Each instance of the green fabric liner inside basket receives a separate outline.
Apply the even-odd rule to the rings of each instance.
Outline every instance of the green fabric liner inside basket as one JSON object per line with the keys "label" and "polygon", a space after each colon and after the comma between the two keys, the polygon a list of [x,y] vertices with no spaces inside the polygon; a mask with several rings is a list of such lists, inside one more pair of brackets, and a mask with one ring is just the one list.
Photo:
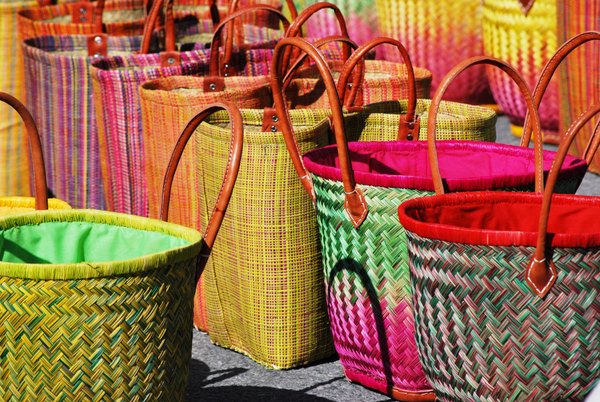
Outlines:
{"label": "green fabric liner inside basket", "polygon": [[200,253],[202,236],[198,231],[178,225],[152,219],[104,211],[84,210],[51,210],[12,216],[0,219],[0,277],[6,277],[39,280],[64,280],[87,279],[119,275],[139,274],[193,259]]}
{"label": "green fabric liner inside basket", "polygon": [[21,263],[56,264],[88,262],[102,262],[137,258],[190,244],[188,241],[161,233],[140,230],[97,223],[81,222],[50,222],[37,225],[16,227],[0,232],[0,260],[4,262]]}

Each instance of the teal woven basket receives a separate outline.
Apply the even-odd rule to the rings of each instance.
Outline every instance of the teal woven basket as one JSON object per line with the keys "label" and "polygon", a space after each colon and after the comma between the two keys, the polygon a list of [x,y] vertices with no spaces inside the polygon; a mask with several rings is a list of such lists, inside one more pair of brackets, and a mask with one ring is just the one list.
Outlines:
{"label": "teal woven basket", "polygon": [[192,311],[201,235],[195,230],[156,220],[94,210],[68,210],[64,211],[41,211],[0,219],[0,383],[0,401],[79,401],[122,400],[150,401],[159,400],[182,401],[186,389],[192,342]]}

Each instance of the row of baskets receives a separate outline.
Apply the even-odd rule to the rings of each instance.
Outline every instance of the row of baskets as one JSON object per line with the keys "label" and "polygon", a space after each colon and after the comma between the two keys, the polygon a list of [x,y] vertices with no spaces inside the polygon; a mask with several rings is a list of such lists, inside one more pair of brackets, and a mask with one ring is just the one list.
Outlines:
{"label": "row of baskets", "polygon": [[[5,396],[17,390],[20,400],[77,396],[84,389],[86,397],[179,399],[185,384],[166,375],[186,374],[191,336],[183,334],[189,327],[194,285],[194,325],[208,333],[213,343],[239,351],[270,368],[292,368],[338,353],[347,378],[400,399],[433,399],[432,386],[441,399],[527,399],[582,399],[596,378],[599,346],[594,337],[598,308],[594,257],[575,255],[574,271],[582,260],[592,267],[572,283],[566,267],[544,244],[547,216],[536,233],[534,218],[515,220],[519,193],[509,193],[486,210],[478,195],[464,195],[447,208],[414,203],[400,215],[415,238],[441,234],[452,225],[460,226],[455,237],[441,237],[448,249],[436,246],[424,251],[409,242],[395,212],[402,201],[436,193],[507,189],[537,192],[526,196],[529,209],[540,203],[546,185],[545,209],[555,182],[559,192],[574,193],[595,151],[595,142],[581,159],[562,155],[569,145],[565,140],[558,152],[567,162],[552,164],[556,154],[542,150],[542,134],[537,109],[559,62],[578,45],[600,39],[599,32],[583,33],[567,43],[547,65],[532,95],[525,80],[503,61],[480,57],[463,61],[441,81],[433,100],[427,100],[433,75],[428,70],[412,66],[408,51],[394,38],[376,38],[359,47],[349,39],[345,20],[334,4],[311,4],[290,22],[275,6],[263,5],[230,10],[209,33],[207,47],[198,15],[172,15],[172,2],[155,2],[150,7],[140,36],[117,36],[104,34],[37,36],[23,41],[28,104],[40,129],[50,189],[75,207],[106,208],[129,216],[100,212],[50,212],[6,219],[12,226],[37,226],[48,218],[59,231],[33,236],[70,241],[74,226],[86,239],[75,256],[62,256],[65,242],[39,248],[27,237],[5,240],[12,275],[16,277],[14,314],[7,319],[15,340],[3,355],[11,364],[2,374]],[[523,94],[532,121],[525,124],[521,148],[494,144],[495,136],[495,113],[488,108],[441,100],[458,76],[484,64],[508,74]],[[548,245],[594,249],[595,228],[582,229],[593,215],[593,199],[584,198],[585,212],[577,220],[579,197],[570,196],[549,230],[567,233],[565,242]],[[297,37],[306,21],[328,10],[333,10],[341,35],[305,40]],[[423,297],[414,281],[432,262],[443,265],[445,275],[460,284],[443,295],[429,282]],[[175,285],[163,278],[154,278],[151,285],[135,282],[152,270],[153,258],[170,273],[180,270],[170,258],[186,248],[187,276]],[[99,312],[54,309],[63,299],[56,281],[65,281],[87,302],[109,307]],[[491,262],[464,245],[487,245],[493,231],[508,231],[512,237],[497,246],[517,246],[518,251],[492,249],[498,256]],[[498,269],[510,253],[525,264],[533,253],[537,264],[507,273]],[[166,219],[204,231],[205,254],[199,263],[200,233],[131,215]],[[137,238],[123,227],[130,224],[146,232],[186,233],[183,241],[151,235]],[[42,295],[56,288],[55,298],[44,299],[19,289],[23,278],[42,285]],[[404,63],[371,59],[374,50],[385,47],[398,53]],[[166,302],[150,302],[146,311],[139,303],[164,288],[175,291]],[[132,279],[140,288],[107,289],[105,282]],[[458,270],[473,267],[465,276],[444,269],[453,252]],[[91,282],[120,298],[86,294]],[[564,136],[571,138],[597,110],[593,108]],[[101,221],[97,230],[81,223],[88,213]],[[156,322],[157,311],[182,324]],[[469,318],[483,328],[472,338]],[[513,343],[533,354],[532,360],[524,359]],[[165,35],[153,29],[164,16]],[[18,305],[24,298],[32,302],[23,314]],[[483,235],[470,234],[482,224],[488,224]],[[24,334],[34,334],[36,342],[20,342]],[[156,347],[155,353],[142,359],[145,348]],[[449,313],[467,311],[469,317],[456,318]],[[43,394],[35,383],[52,384]],[[173,355],[180,368],[166,367]],[[497,336],[498,345],[487,343],[487,336]],[[133,242],[146,247],[124,251]],[[53,264],[39,274],[40,262]],[[138,300],[124,300],[128,293],[137,294]],[[157,330],[160,336],[142,328],[145,324]],[[178,336],[163,328],[175,325]],[[35,370],[41,360],[49,369]],[[534,149],[527,148],[533,132]],[[430,257],[439,250],[441,260]],[[39,313],[37,304],[49,306]],[[280,20],[286,31],[275,28]],[[553,336],[539,340],[549,330]]]}

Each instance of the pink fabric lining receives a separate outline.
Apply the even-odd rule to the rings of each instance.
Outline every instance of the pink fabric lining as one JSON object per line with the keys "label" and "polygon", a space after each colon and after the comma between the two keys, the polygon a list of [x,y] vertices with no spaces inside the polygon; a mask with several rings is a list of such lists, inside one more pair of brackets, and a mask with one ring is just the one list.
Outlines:
{"label": "pink fabric lining", "polygon": [[[533,149],[509,145],[485,142],[452,140],[436,142],[441,173],[450,191],[473,191],[527,186],[534,184],[534,158]],[[357,184],[396,188],[408,188],[429,191],[433,191],[426,141],[395,141],[391,142],[349,142],[350,156]],[[339,166],[336,146],[332,145],[308,152],[304,157],[305,166],[311,173],[330,180],[341,180],[341,170]],[[561,171],[561,179],[582,178],[587,168],[585,161],[568,155]],[[544,151],[544,171],[548,172],[555,155],[553,151]]]}

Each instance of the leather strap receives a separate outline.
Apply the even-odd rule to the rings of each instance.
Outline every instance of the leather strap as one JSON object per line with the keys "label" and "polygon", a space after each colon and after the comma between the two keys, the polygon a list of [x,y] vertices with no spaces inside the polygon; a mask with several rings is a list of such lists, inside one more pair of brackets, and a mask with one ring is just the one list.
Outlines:
{"label": "leather strap", "polygon": [[523,11],[524,15],[527,15],[532,7],[535,1],[536,0],[519,0],[521,7]]}
{"label": "leather strap", "polygon": [[44,210],[48,209],[47,186],[44,161],[41,143],[37,128],[33,118],[23,103],[22,103],[14,97],[4,92],[0,92],[0,100],[10,106],[19,114],[25,125],[28,139],[30,156],[33,167],[33,175],[35,195],[35,208],[38,210]]}
{"label": "leather strap", "polygon": [[167,168],[163,184],[162,200],[160,216],[162,220],[167,221],[168,217],[170,198],[173,180],[181,157],[189,140],[199,125],[211,115],[220,110],[224,110],[228,112],[230,118],[232,135],[229,150],[228,160],[220,190],[213,209],[203,235],[203,251],[201,252],[200,269],[204,268],[223,220],[238,174],[241,160],[243,144],[243,120],[239,109],[231,102],[218,102],[210,105],[193,117],[183,131],[176,144]]}
{"label": "leather strap", "polygon": [[535,173],[535,186],[536,192],[543,193],[543,159],[542,136],[538,112],[535,106],[531,92],[527,84],[520,74],[512,67],[504,61],[490,57],[476,56],[463,61],[455,66],[448,72],[439,85],[432,100],[428,113],[428,123],[427,127],[428,139],[428,150],[435,192],[442,195],[445,191],[442,178],[439,167],[436,146],[436,137],[437,115],[440,103],[445,92],[449,86],[460,73],[469,68],[476,65],[486,64],[494,66],[507,73],[512,80],[516,83],[524,97],[529,113],[533,119],[534,141]]}
{"label": "leather strap", "polygon": [[71,12],[72,22],[78,24],[94,24],[94,33],[100,33],[104,32],[102,18],[105,5],[105,0],[98,0],[95,2],[85,1],[73,3],[71,7]]}
{"label": "leather strap", "polygon": [[[275,48],[273,57],[274,63],[281,63],[285,53],[285,48],[292,46],[305,52],[314,62],[324,82],[329,99],[332,116],[333,132],[336,138],[339,162],[342,172],[342,178],[345,194],[345,200],[344,207],[354,226],[359,227],[366,217],[368,210],[363,193],[356,185],[350,161],[344,124],[341,101],[337,93],[335,82],[327,64],[318,50],[310,43],[303,38],[289,37],[281,40]],[[282,73],[276,68],[271,68],[271,83],[275,106],[288,151],[300,180],[315,203],[315,195],[312,180],[303,163],[299,147],[296,141],[294,131],[289,116],[287,104],[284,97]]]}
{"label": "leather strap", "polygon": [[205,90],[216,91],[225,89],[222,77],[233,76],[237,74],[237,71],[231,62],[232,48],[225,49],[225,57],[220,57],[220,51],[222,44],[222,40],[221,33],[225,27],[229,25],[233,26],[232,22],[244,15],[255,13],[259,11],[266,11],[271,13],[278,17],[286,30],[289,26],[289,22],[285,16],[278,10],[274,7],[265,5],[250,7],[239,10],[226,17],[217,27],[214,32],[210,50],[209,63],[209,70],[205,80]]}
{"label": "leather strap", "polygon": [[[552,197],[561,167],[576,135],[588,122],[600,112],[600,104],[596,104],[591,107],[574,121],[563,136],[549,173],[543,197],[538,228],[538,234],[535,252],[526,269],[526,280],[530,287],[538,296],[543,297],[548,293],[556,281],[558,274],[556,268],[551,259],[551,253],[547,252],[546,241],[548,237],[547,231]],[[593,135],[589,140],[588,149],[592,143],[597,144],[600,137],[598,133],[598,124]],[[593,157],[594,150],[590,156]]]}
{"label": "leather strap", "polygon": [[[551,80],[562,61],[572,52],[580,46],[588,42],[596,40],[600,40],[600,32],[588,31],[579,34],[573,37],[564,43],[547,62],[540,73],[540,77],[534,89],[533,95],[536,108],[538,108],[549,85]],[[530,120],[528,114],[525,119],[522,138],[521,145],[528,146],[531,134]]]}
{"label": "leather strap", "polygon": [[395,46],[399,51],[407,70],[408,92],[408,105],[406,114],[401,118],[399,127],[398,140],[410,139],[418,139],[420,125],[419,120],[416,116],[416,106],[417,100],[416,83],[413,66],[407,51],[400,41],[386,37],[380,37],[371,40],[359,47],[351,56],[348,60],[338,80],[338,91],[340,98],[344,100],[344,106],[355,108],[363,104],[362,98],[357,99],[358,91],[364,80],[353,79],[352,86],[348,99],[345,99],[345,95],[349,78],[353,73],[358,61],[363,63],[368,53],[377,46],[388,44]]}

